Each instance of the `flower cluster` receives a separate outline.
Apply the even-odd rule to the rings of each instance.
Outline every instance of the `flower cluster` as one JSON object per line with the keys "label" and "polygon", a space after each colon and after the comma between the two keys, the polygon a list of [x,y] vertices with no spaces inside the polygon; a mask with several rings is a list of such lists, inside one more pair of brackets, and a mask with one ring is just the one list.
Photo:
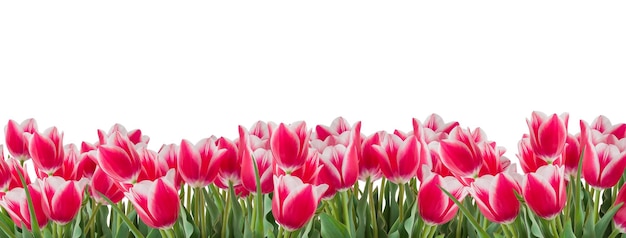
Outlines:
{"label": "flower cluster", "polygon": [[[0,222],[0,232],[8,238],[31,234],[37,237],[50,236],[128,237],[131,232],[134,237],[156,236],[167,237],[292,237],[382,237],[487,236],[492,233],[507,237],[532,236],[615,236],[626,231],[626,208],[620,208],[626,199],[625,179],[626,161],[626,123],[613,124],[602,115],[590,123],[580,119],[580,133],[573,134],[568,131],[569,115],[533,112],[527,121],[528,131],[520,140],[517,154],[522,172],[504,155],[505,149],[489,139],[481,128],[466,128],[455,122],[446,122],[435,113],[423,121],[413,118],[411,131],[377,131],[370,134],[362,134],[360,121],[352,124],[340,116],[329,125],[307,126],[306,122],[280,123],[258,121],[249,128],[238,126],[239,137],[233,139],[211,136],[195,142],[183,139],[177,144],[162,145],[157,152],[148,147],[150,139],[138,129],[130,131],[118,123],[108,131],[98,130],[94,142],[83,141],[80,145],[63,143],[63,133],[55,127],[40,131],[34,118],[19,123],[10,119],[5,128],[5,143],[9,156],[5,160],[4,149],[0,148],[0,204],[7,213],[0,214],[0,219],[14,223]],[[26,172],[31,162],[34,167],[34,177]]]}

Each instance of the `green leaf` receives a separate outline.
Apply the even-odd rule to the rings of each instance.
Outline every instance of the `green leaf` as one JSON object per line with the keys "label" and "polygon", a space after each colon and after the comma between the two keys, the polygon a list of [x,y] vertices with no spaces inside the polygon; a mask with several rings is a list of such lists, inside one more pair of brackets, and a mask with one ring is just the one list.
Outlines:
{"label": "green leaf", "polygon": [[320,217],[321,225],[321,233],[322,237],[349,237],[349,234],[345,225],[336,220],[335,218],[324,213],[323,213],[318,217]]}
{"label": "green leaf", "polygon": [[[116,214],[120,216],[126,225],[132,232],[135,236],[136,237],[141,238],[145,238],[142,233],[138,230],[124,213],[124,212],[120,210],[117,206],[113,205],[109,206],[116,212]],[[106,200],[109,204],[115,204],[103,194],[99,192],[98,192],[102,198]]]}
{"label": "green leaf", "polygon": [[621,203],[616,205],[609,209],[606,213],[598,222],[595,227],[596,237],[604,237],[605,232],[607,228],[612,221],[615,214],[620,208],[623,204],[624,203]]}
{"label": "green leaf", "polygon": [[446,190],[443,187],[439,186],[440,190],[444,192],[459,208],[459,209],[465,216],[479,235],[481,238],[485,238],[489,237],[489,236],[483,228],[478,223],[472,213],[451,194]]}
{"label": "green leaf", "polygon": [[572,223],[570,219],[566,219],[566,220],[563,233],[562,236],[562,238],[576,238],[576,236],[573,231],[572,224]]}

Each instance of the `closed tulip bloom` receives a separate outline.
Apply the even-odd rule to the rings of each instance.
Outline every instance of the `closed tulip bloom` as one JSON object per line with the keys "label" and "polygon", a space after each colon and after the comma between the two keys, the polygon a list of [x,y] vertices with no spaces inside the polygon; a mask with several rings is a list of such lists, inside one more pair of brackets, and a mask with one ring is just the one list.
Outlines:
{"label": "closed tulip bloom", "polygon": [[6,160],[7,164],[11,174],[10,181],[8,189],[9,191],[13,189],[14,188],[19,187],[23,188],[23,185],[20,178],[18,171],[24,176],[25,181],[27,185],[31,183],[30,177],[25,175],[29,174],[27,172],[26,165],[22,166],[18,160],[14,158],[10,158]]}
{"label": "closed tulip bloom", "polygon": [[509,167],[511,163],[509,159],[503,156],[506,150],[502,147],[498,146],[497,147],[495,142],[491,142],[487,143],[481,143],[480,145],[482,153],[482,157],[483,161],[481,169],[478,176],[482,176],[488,174],[495,175],[500,173],[504,171]]}
{"label": "closed tulip bloom", "polygon": [[426,169],[424,169],[424,178],[420,186],[418,197],[418,205],[419,213],[424,220],[425,223],[431,225],[439,225],[444,224],[451,220],[456,214],[458,207],[440,188],[440,187],[444,189],[454,196],[457,200],[462,201],[468,193],[466,188],[455,178],[450,176],[446,177],[430,172]]}
{"label": "closed tulip bloom", "polygon": [[385,136],[383,132],[376,132],[365,139],[362,143],[361,157],[359,161],[359,179],[364,181],[368,178],[373,181],[378,180],[382,175],[378,159],[380,153],[374,148],[374,145],[381,145],[381,136]]}
{"label": "closed tulip bloom", "polygon": [[152,181],[165,175],[165,174],[169,169],[166,161],[160,160],[158,159],[158,155],[155,151],[147,149],[146,147],[143,147],[138,150],[138,154],[141,162],[141,169],[139,174],[137,178],[137,183],[144,180],[148,180]]}
{"label": "closed tulip bloom", "polygon": [[529,140],[534,152],[542,159],[549,163],[550,163],[559,157],[562,153],[564,149],[568,133],[567,132],[567,128],[568,114],[564,114],[560,117],[555,114],[548,116],[541,112],[536,111],[532,113],[532,117],[529,121],[527,118],[527,122],[529,129]]}
{"label": "closed tulip bloom", "polygon": [[157,229],[168,229],[172,227],[178,218],[180,207],[180,202],[177,190],[174,185],[175,174],[172,168],[165,176],[153,181],[145,180],[133,185],[125,195],[133,205],[140,219],[149,227]]}
{"label": "closed tulip bloom", "polygon": [[239,144],[239,150],[241,158],[241,180],[243,187],[252,193],[257,193],[257,187],[254,167],[254,163],[256,163],[260,178],[261,188],[262,195],[272,192],[274,188],[272,175],[273,173],[273,156],[271,152],[263,148],[253,148],[252,141],[259,138],[250,134],[243,126],[239,126],[239,131],[240,137],[238,142]]}
{"label": "closed tulip bloom", "polygon": [[[74,144],[69,144],[64,146],[64,157],[63,161],[62,166],[53,173],[52,176],[58,176],[62,177],[66,180],[76,180],[81,178],[77,178],[77,165],[79,161],[79,152]],[[39,178],[44,178],[49,176],[47,174],[35,167],[35,169]]]}
{"label": "closed tulip bloom", "polygon": [[626,151],[622,152],[616,144],[609,144],[602,142],[594,145],[590,136],[590,130],[587,124],[583,121],[581,121],[581,135],[582,145],[584,149],[582,164],[582,175],[587,183],[593,187],[603,189],[610,188],[616,185],[621,177],[626,167]]}
{"label": "closed tulip bloom", "polygon": [[37,125],[34,119],[31,118],[24,121],[20,124],[13,120],[10,120],[5,128],[5,140],[9,153],[15,158],[21,161],[24,161],[30,158],[29,148],[29,143],[28,139],[30,135],[37,131]]}
{"label": "closed tulip bloom", "polygon": [[579,140],[576,136],[569,134],[566,141],[566,145],[563,154],[562,159],[562,163],[565,167],[565,171],[566,175],[571,176],[576,175],[579,165],[581,153],[581,146]]}
{"label": "closed tulip bloom", "polygon": [[511,175],[504,173],[494,175],[485,175],[475,180],[471,185],[470,194],[475,200],[481,212],[489,221],[502,224],[508,224],[514,221],[519,212],[520,204],[515,193],[521,194],[521,190],[518,184]]}
{"label": "closed tulip bloom", "polygon": [[[32,230],[32,226],[30,212],[26,195],[24,188],[19,188],[19,187],[11,190],[5,194],[0,204],[7,211],[14,223],[18,226],[23,223],[28,230]],[[30,194],[34,210],[35,217],[40,228],[43,228],[48,223],[48,219],[43,210],[42,205],[42,193],[41,189],[37,183],[28,184],[28,189]]]}
{"label": "closed tulip bloom", "polygon": [[110,204],[105,200],[107,199],[102,198],[101,194],[116,204],[124,198],[124,194],[117,182],[112,179],[100,168],[96,168],[90,182],[89,190],[91,195],[95,201],[101,204],[108,205]]}
{"label": "closed tulip bloom", "polygon": [[550,165],[541,166],[536,172],[526,174],[521,185],[522,195],[531,210],[540,217],[549,220],[557,216],[564,208],[566,200],[566,186],[563,166]]}
{"label": "closed tulip bloom", "polygon": [[306,122],[300,121],[286,126],[283,122],[276,127],[271,129],[270,144],[271,151],[275,162],[277,166],[287,173],[290,173],[304,164],[308,155],[310,131],[307,131]]}
{"label": "closed tulip bloom", "polygon": [[225,150],[219,170],[218,179],[220,183],[224,185],[219,188],[228,189],[229,183],[231,183],[234,185],[239,185],[241,182],[241,161],[238,150],[237,145],[232,141],[224,137],[220,137],[216,142],[217,147]]}
{"label": "closed tulip bloom", "polygon": [[615,200],[614,205],[618,204],[623,203],[623,204],[614,216],[613,219],[615,226],[621,233],[626,233],[626,184],[620,188],[620,189]]}
{"label": "closed tulip bloom", "polygon": [[178,156],[179,146],[176,144],[170,143],[172,144],[165,144],[159,149],[158,154],[158,158],[161,162],[165,162],[167,165],[167,170],[171,169],[175,169],[176,173],[175,179],[175,183],[178,189],[180,189],[180,185],[181,185],[183,181],[179,171],[178,170]]}
{"label": "closed tulip bloom", "polygon": [[483,138],[480,128],[476,129],[473,133],[469,129],[465,130],[460,127],[456,127],[452,131],[447,139],[441,140],[439,153],[442,162],[455,176],[470,178],[477,177],[481,168],[483,162],[482,155],[482,151],[479,145],[479,143]]}
{"label": "closed tulip bloom", "polygon": [[327,137],[332,136],[338,136],[345,132],[349,132],[351,129],[351,127],[349,123],[345,118],[341,117],[337,117],[337,118],[333,120],[330,126],[321,125],[317,125],[315,128],[316,133],[315,134],[315,139],[318,139],[324,141]]}
{"label": "closed tulip bloom", "polygon": [[50,220],[63,225],[68,223],[73,220],[80,210],[84,192],[84,189],[88,182],[88,179],[81,179],[80,181],[66,180],[64,178],[56,176],[51,176],[39,181],[42,191],[42,205],[43,211]]}
{"label": "closed tulip bloom", "polygon": [[3,147],[4,146],[0,145],[0,194],[2,194],[7,191],[11,182],[11,169],[5,159],[4,154]]}
{"label": "closed tulip bloom", "polygon": [[98,152],[97,161],[101,169],[113,179],[119,182],[136,182],[138,176],[141,170],[141,160],[137,151],[133,143],[128,138],[119,132],[114,132],[108,139],[106,144],[99,145],[97,152]]}
{"label": "closed tulip bloom", "polygon": [[184,181],[189,185],[195,188],[207,186],[217,178],[223,156],[226,151],[225,149],[219,149],[216,144],[214,137],[201,139],[195,146],[187,140],[182,140],[179,150],[178,163],[179,172]]}
{"label": "closed tulip bloom", "polygon": [[55,126],[48,129],[43,133],[35,132],[30,139],[29,144],[29,151],[34,164],[37,169],[47,174],[52,174],[62,166],[63,162],[64,156],[63,133],[59,133]]}
{"label": "closed tulip bloom", "polygon": [[374,147],[377,151],[377,155],[381,170],[385,177],[390,181],[397,184],[402,184],[408,182],[409,180],[417,175],[418,167],[420,163],[420,159],[425,159],[430,157],[429,152],[427,147],[423,141],[420,141],[413,135],[408,136],[405,140],[394,134],[386,134],[381,142],[380,146],[374,144]]}
{"label": "closed tulip bloom", "polygon": [[[303,166],[295,170],[290,174],[301,179],[305,183],[315,183],[321,170],[323,166],[320,162],[320,153],[313,149],[310,149],[307,160]],[[278,168],[275,168],[275,175],[285,175],[285,172]]]}
{"label": "closed tulip bloom", "polygon": [[323,194],[328,187],[329,186],[324,184],[315,186],[315,185],[303,183],[299,178],[289,175],[282,175],[278,177],[274,176],[274,193],[272,201],[272,212],[277,223],[289,231],[294,231],[301,228],[312,219]]}
{"label": "closed tulip bloom", "polygon": [[320,156],[320,161],[323,167],[322,167],[318,176],[316,184],[327,184],[329,187],[323,196],[325,199],[330,198],[338,191],[343,191],[352,188],[358,177],[358,158],[356,149],[356,145],[352,144],[347,148],[341,144],[335,146],[327,147]]}
{"label": "closed tulip bloom", "polygon": [[538,168],[548,164],[545,160],[540,159],[534,152],[530,143],[529,135],[524,134],[522,139],[518,142],[518,149],[519,153],[517,155],[518,159],[519,159],[522,170],[525,173],[535,172]]}

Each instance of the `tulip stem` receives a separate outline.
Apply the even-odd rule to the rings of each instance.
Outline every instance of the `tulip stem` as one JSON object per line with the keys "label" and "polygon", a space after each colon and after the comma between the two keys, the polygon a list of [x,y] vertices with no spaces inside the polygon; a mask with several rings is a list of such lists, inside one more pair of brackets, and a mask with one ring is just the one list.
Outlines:
{"label": "tulip stem", "polygon": [[620,231],[619,230],[614,228],[608,237],[611,238],[616,238],[620,233]]}
{"label": "tulip stem", "polygon": [[343,214],[345,223],[349,234],[351,238],[352,236],[352,221],[350,215],[348,203],[350,198],[349,199],[348,191],[347,191],[340,193],[340,196],[342,199]]}
{"label": "tulip stem", "polygon": [[382,207],[385,192],[384,194],[384,192],[386,183],[386,179],[383,177],[382,176],[380,187],[379,193],[379,197],[378,202],[379,200],[378,207],[378,211],[381,211],[382,213]]}
{"label": "tulip stem", "polygon": [[[31,227],[33,234],[34,238],[42,237],[37,218],[35,213],[34,206],[32,202],[32,198],[30,192],[26,183],[25,178],[22,172],[21,168],[16,169],[16,170],[20,179],[25,192],[25,197],[26,195],[29,210],[29,214],[31,219]],[[22,166],[23,166],[23,162],[21,161],[22,162]]]}
{"label": "tulip stem", "polygon": [[513,224],[511,222],[510,224],[506,224],[505,227],[506,228],[508,228],[512,236],[512,238],[518,238],[516,229],[515,228]]}
{"label": "tulip stem", "polygon": [[284,229],[282,225],[279,225],[278,235],[275,237],[280,238],[282,238],[283,237]]}
{"label": "tulip stem", "polygon": [[593,207],[594,217],[594,221],[593,219],[594,224],[597,223],[597,222],[599,218],[599,206],[601,194],[602,193],[600,189],[598,189],[592,188],[594,193]]}
{"label": "tulip stem", "polygon": [[458,213],[458,218],[456,230],[456,238],[461,238],[462,232],[462,228],[464,215],[462,213]]}
{"label": "tulip stem", "polygon": [[194,192],[196,197],[198,213],[197,212],[199,226],[201,237],[206,237],[206,232],[205,225],[206,221],[204,214],[205,211],[204,206],[204,192],[202,187],[198,187],[197,189],[196,187]]}
{"label": "tulip stem", "polygon": [[233,187],[232,182],[229,181],[229,186],[228,184],[229,189],[229,193],[226,194],[226,200],[225,209],[223,210],[222,233],[221,231],[222,238],[224,238],[229,237],[228,230],[229,220],[229,216],[231,208],[232,199],[232,193]]}
{"label": "tulip stem", "polygon": [[[100,204],[92,200],[93,204],[92,211],[92,213],[86,225],[86,226],[85,230],[83,234],[86,234],[92,229],[92,231],[96,229],[93,226],[95,225],[95,218],[100,207]],[[93,229],[92,228],[93,227]]]}
{"label": "tulip stem", "polygon": [[404,202],[405,188],[405,184],[400,182],[399,187],[398,205],[399,211],[399,215],[398,219],[400,223],[404,222],[404,205],[403,207]]}
{"label": "tulip stem", "polygon": [[377,211],[375,208],[375,203],[373,197],[373,192],[372,190],[373,184],[371,180],[371,177],[367,177],[366,184],[369,202],[370,213],[372,221],[373,235],[374,238],[378,238],[377,217]]}

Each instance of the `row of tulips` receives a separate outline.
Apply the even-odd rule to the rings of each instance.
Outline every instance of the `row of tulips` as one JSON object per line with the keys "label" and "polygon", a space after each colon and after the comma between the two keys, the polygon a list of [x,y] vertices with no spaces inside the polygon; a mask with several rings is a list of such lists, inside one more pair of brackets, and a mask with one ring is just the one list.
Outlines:
{"label": "row of tulips", "polygon": [[[34,118],[19,123],[11,119],[5,127],[5,143],[9,156],[5,160],[4,149],[0,149],[0,204],[3,209],[0,215],[0,234],[4,237],[343,237],[614,237],[626,231],[626,208],[620,208],[626,199],[625,179],[626,159],[626,123],[613,124],[604,116],[598,117],[590,124],[581,119],[579,134],[568,133],[569,114],[556,115],[533,112],[527,122],[529,131],[519,141],[518,156],[523,174],[504,155],[505,149],[488,140],[483,130],[460,127],[458,122],[445,122],[434,113],[423,121],[412,119],[412,131],[379,131],[368,135],[361,133],[361,121],[351,124],[341,116],[328,125],[318,125],[309,129],[304,121],[289,124],[258,121],[249,129],[239,125],[239,138],[233,139],[211,136],[195,143],[184,139],[178,144],[163,145],[157,152],[148,148],[149,137],[137,129],[129,131],[117,123],[107,132],[98,129],[96,143],[64,144],[63,133],[53,127],[40,132]],[[35,174],[31,177],[25,168],[32,164]]]}

